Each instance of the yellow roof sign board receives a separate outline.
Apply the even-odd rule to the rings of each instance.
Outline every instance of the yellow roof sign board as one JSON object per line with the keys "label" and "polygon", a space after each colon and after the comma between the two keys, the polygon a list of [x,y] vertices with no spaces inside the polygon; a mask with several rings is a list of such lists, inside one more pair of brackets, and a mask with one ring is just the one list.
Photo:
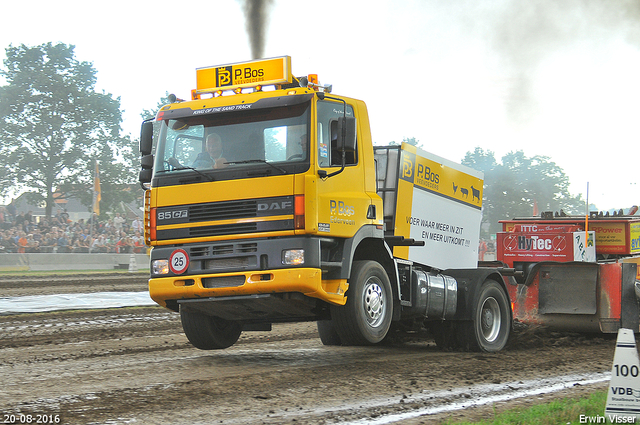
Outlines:
{"label": "yellow roof sign board", "polygon": [[245,87],[253,87],[257,85],[265,85],[289,83],[292,82],[291,65],[291,58],[287,56],[275,58],[259,60],[213,67],[200,68],[196,70],[196,92],[202,92],[216,90],[228,90]]}

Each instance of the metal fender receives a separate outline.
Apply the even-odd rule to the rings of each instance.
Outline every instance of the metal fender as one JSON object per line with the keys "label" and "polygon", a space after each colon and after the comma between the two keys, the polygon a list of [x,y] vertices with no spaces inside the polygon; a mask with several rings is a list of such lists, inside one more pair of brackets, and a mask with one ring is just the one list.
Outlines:
{"label": "metal fender", "polygon": [[[347,279],[350,277],[352,262],[355,260],[365,259],[378,261],[387,271],[388,275],[389,273],[386,262],[393,264],[393,259],[390,251],[380,252],[378,246],[374,247],[369,244],[362,242],[368,239],[374,239],[379,241],[381,247],[384,243],[384,234],[381,229],[377,229],[375,225],[365,225],[358,230],[354,236],[345,240],[343,249],[342,266],[340,278]],[[388,276],[393,282],[393,275]]]}

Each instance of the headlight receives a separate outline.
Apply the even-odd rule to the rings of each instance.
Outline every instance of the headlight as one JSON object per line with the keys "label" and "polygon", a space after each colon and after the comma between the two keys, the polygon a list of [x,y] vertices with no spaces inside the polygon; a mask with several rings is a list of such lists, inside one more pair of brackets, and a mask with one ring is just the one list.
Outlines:
{"label": "headlight", "polygon": [[167,274],[169,273],[169,261],[166,259],[159,259],[161,260],[156,260],[152,261],[151,266],[151,273],[156,275]]}
{"label": "headlight", "polygon": [[289,250],[284,250],[282,253],[282,263],[285,265],[300,265],[304,264],[304,249],[293,249]]}

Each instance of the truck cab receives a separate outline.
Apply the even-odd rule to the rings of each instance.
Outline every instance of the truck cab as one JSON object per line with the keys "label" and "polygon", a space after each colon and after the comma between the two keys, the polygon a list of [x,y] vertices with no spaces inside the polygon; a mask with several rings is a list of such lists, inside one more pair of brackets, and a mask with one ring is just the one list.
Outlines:
{"label": "truck cab", "polygon": [[[284,57],[198,69],[196,86],[189,101],[177,101],[162,107],[154,119],[143,123],[139,147],[142,155],[140,181],[145,191],[145,240],[151,249],[150,295],[157,303],[180,314],[185,333],[194,346],[204,349],[223,349],[235,343],[242,331],[269,330],[274,322],[316,321],[324,344],[377,344],[395,329],[412,329],[430,319],[433,333],[443,339],[444,319],[472,325],[460,334],[481,333],[479,315],[499,319],[486,321],[488,337],[466,337],[473,345],[490,352],[504,347],[512,318],[501,278],[495,269],[478,271],[475,262],[462,261],[462,269],[443,277],[438,266],[409,255],[425,243],[410,236],[411,223],[400,224],[406,217],[397,208],[413,197],[412,187],[379,179],[380,164],[397,164],[388,181],[397,181],[400,161],[420,153],[408,145],[374,151],[366,105],[359,100],[332,94],[330,86],[321,86],[314,74],[296,79],[291,73],[291,58]],[[476,297],[486,281],[494,282],[491,299],[501,301],[478,307]],[[394,199],[384,206],[382,197],[391,193]],[[466,288],[462,297],[458,297],[458,283]],[[455,257],[445,263],[456,265]]]}

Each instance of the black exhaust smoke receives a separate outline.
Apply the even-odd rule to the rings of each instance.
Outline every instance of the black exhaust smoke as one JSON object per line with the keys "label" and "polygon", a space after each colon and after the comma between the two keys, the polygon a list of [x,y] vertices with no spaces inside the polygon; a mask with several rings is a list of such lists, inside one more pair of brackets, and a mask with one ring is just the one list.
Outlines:
{"label": "black exhaust smoke", "polygon": [[269,8],[272,4],[272,0],[241,0],[246,20],[246,28],[250,43],[252,59],[258,59],[263,57],[264,52],[266,25],[268,21],[268,16]]}

